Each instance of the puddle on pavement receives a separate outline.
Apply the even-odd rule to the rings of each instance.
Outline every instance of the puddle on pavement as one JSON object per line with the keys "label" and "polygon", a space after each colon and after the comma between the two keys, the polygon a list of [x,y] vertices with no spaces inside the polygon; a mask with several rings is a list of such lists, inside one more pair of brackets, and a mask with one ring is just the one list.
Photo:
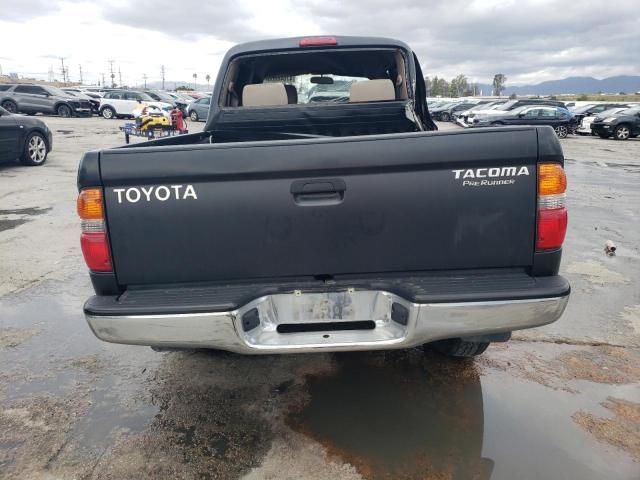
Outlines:
{"label": "puddle on pavement", "polygon": [[515,378],[504,372],[481,373],[474,363],[454,362],[434,356],[422,360],[418,354],[338,355],[339,370],[335,375],[307,377],[309,400],[302,410],[289,415],[288,425],[320,442],[331,455],[351,464],[367,479],[412,479],[416,478],[497,480],[558,478],[589,480],[637,478],[639,469],[629,457],[601,443],[582,430],[570,417],[583,407],[598,408],[595,399],[608,397],[604,391],[632,396],[639,392],[624,386],[582,386],[588,395],[572,394]]}
{"label": "puddle on pavement", "polygon": [[39,208],[32,208],[2,209],[0,209],[0,217],[6,217],[11,216],[13,217],[17,216],[20,218],[0,218],[0,232],[15,228],[31,220],[31,217],[44,214],[51,210],[51,207]]}

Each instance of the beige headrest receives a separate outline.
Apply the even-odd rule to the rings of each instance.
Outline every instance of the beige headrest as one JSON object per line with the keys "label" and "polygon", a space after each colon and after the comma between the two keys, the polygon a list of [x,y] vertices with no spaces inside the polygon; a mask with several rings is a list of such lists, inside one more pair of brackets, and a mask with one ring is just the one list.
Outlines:
{"label": "beige headrest", "polygon": [[287,92],[283,83],[264,83],[262,84],[249,84],[244,87],[242,93],[242,102],[243,106],[263,106],[288,105],[288,97]]}
{"label": "beige headrest", "polygon": [[365,80],[352,83],[350,89],[350,102],[361,102],[376,101],[395,100],[395,89],[392,81],[387,79],[376,79],[374,80]]}

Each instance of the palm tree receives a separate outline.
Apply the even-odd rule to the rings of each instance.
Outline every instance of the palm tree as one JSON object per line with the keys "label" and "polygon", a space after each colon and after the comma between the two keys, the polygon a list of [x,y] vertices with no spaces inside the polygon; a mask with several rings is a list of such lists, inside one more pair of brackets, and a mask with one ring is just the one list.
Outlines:
{"label": "palm tree", "polygon": [[210,78],[211,78],[209,74],[207,74],[205,78],[207,82],[207,88],[209,88]]}
{"label": "palm tree", "polygon": [[195,73],[193,74],[194,84],[194,90],[196,90],[197,75],[198,77],[197,73]]}

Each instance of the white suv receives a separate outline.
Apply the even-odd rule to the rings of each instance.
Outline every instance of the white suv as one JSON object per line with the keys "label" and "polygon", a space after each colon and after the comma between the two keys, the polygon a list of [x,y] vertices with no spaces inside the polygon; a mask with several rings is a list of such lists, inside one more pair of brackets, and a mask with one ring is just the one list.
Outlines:
{"label": "white suv", "polygon": [[155,106],[163,110],[167,110],[172,108],[171,104],[163,102],[154,101],[150,96],[143,92],[124,90],[107,91],[100,101],[100,107],[99,112],[104,118],[109,119],[133,116],[133,111],[139,106],[139,102],[151,106]]}

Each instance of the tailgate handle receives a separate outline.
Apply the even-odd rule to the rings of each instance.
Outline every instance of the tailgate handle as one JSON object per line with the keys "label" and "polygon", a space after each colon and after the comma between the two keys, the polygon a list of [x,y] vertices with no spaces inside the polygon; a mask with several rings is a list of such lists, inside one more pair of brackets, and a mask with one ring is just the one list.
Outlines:
{"label": "tailgate handle", "polygon": [[294,201],[299,205],[309,206],[334,205],[343,201],[346,188],[346,184],[344,180],[340,179],[315,179],[311,180],[299,180],[292,182],[290,190],[294,198]]}

